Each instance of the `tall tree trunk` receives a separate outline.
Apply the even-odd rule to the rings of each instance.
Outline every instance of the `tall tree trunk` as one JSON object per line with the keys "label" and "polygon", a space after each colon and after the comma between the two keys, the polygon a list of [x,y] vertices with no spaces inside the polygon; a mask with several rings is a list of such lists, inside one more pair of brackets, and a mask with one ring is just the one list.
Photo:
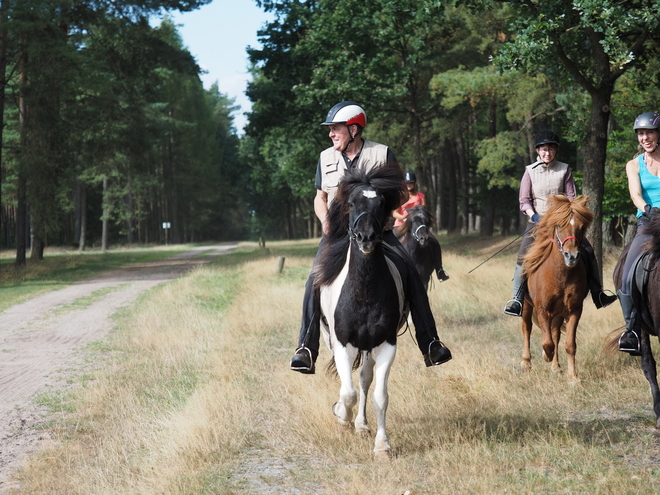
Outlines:
{"label": "tall tree trunk", "polygon": [[74,230],[74,243],[79,243],[80,238],[81,222],[81,193],[82,181],[76,179],[75,193]]}
{"label": "tall tree trunk", "polygon": [[[2,204],[2,193],[1,195],[3,179],[2,171],[2,158],[4,126],[5,91],[6,81],[7,49],[7,31],[6,26],[7,22],[6,11],[6,0],[0,0],[0,208]],[[3,220],[0,215],[0,225],[4,225]]]}
{"label": "tall tree trunk", "polygon": [[26,263],[27,219],[27,181],[26,177],[27,155],[27,108],[25,98],[25,94],[27,82],[27,55],[24,34],[20,34],[19,39],[19,125],[20,126],[18,171],[17,186],[17,208],[16,231],[16,259],[15,264],[19,267],[25,267]]}
{"label": "tall tree trunk", "polygon": [[[490,190],[485,194],[486,200],[484,203],[484,213],[480,228],[480,234],[484,236],[492,236],[494,231],[495,217],[495,202],[496,190]],[[495,138],[497,133],[497,105],[494,97],[491,97],[489,108],[489,138]]]}
{"label": "tall tree trunk", "polygon": [[463,192],[461,199],[461,207],[463,219],[461,226],[461,234],[468,235],[469,231],[469,185],[466,153],[464,140],[462,132],[460,130],[456,140],[456,147],[458,156],[460,184],[460,187]]}
{"label": "tall tree trunk", "polygon": [[457,228],[458,210],[458,179],[457,181],[458,173],[458,167],[455,166],[458,160],[457,154],[454,146],[451,146],[449,140],[447,140],[445,148],[452,151],[449,152],[453,166],[447,167],[448,176],[449,208],[447,227],[447,231],[450,233],[454,232]]}
{"label": "tall tree trunk", "polygon": [[102,218],[102,252],[106,252],[108,248],[108,230],[110,214],[110,203],[108,187],[108,178],[104,175],[103,180],[102,211],[103,209]]}
{"label": "tall tree trunk", "polygon": [[85,248],[86,238],[87,214],[86,193],[86,187],[84,184],[80,184],[80,214],[79,237],[79,244],[78,248],[79,252],[83,252]]}
{"label": "tall tree trunk", "polygon": [[610,116],[610,103],[612,91],[609,87],[592,96],[592,105],[589,129],[584,151],[584,172],[583,194],[591,199],[589,206],[594,214],[594,220],[587,232],[587,236],[591,240],[602,275],[602,255],[603,251],[601,226],[602,218],[602,203],[604,192],[604,184],[608,121]]}

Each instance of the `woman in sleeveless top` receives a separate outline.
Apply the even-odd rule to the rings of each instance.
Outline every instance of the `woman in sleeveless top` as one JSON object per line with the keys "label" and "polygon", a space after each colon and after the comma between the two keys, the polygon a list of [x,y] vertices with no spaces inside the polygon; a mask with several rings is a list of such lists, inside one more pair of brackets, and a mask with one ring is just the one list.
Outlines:
{"label": "woman in sleeveless top", "polygon": [[[523,235],[514,272],[513,287],[513,298],[506,303],[504,313],[515,316],[522,316],[522,309],[526,288],[525,280],[522,274],[522,260],[533,240],[531,233],[534,225],[538,223],[541,217],[547,211],[547,200],[550,195],[564,194],[571,200],[576,197],[576,187],[569,165],[555,160],[561,138],[551,129],[545,129],[538,132],[535,137],[535,147],[538,154],[537,161],[527,166],[521,182],[519,196],[520,210],[529,217],[529,224]],[[592,295],[592,299],[597,308],[605,307],[614,302],[617,298],[614,294],[607,294],[603,291],[599,268],[592,248],[585,237],[580,251],[584,254],[587,267],[588,285]]]}
{"label": "woman in sleeveless top", "polygon": [[619,340],[619,350],[635,355],[639,355],[639,324],[635,321],[629,276],[633,265],[651,236],[645,233],[644,227],[660,207],[660,152],[658,148],[660,141],[660,115],[653,112],[647,112],[638,116],[634,123],[633,128],[637,136],[639,153],[635,158],[627,163],[626,171],[630,196],[637,209],[637,232],[631,244],[622,273],[622,286],[618,294],[626,326],[626,330]]}

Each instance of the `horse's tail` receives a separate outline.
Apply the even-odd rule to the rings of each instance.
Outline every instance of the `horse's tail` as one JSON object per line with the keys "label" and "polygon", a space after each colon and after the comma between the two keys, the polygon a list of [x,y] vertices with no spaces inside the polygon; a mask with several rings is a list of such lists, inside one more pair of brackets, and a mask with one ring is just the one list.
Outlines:
{"label": "horse's tail", "polygon": [[610,357],[616,355],[618,352],[618,344],[619,338],[622,332],[625,327],[623,326],[613,330],[606,335],[605,340],[605,345],[601,351],[601,355]]}
{"label": "horse's tail", "polygon": [[[338,374],[335,360],[333,356],[327,364],[325,371],[327,375],[334,377],[338,377]],[[358,352],[355,360],[352,366],[353,371],[357,370],[361,366],[362,362],[362,352]]]}

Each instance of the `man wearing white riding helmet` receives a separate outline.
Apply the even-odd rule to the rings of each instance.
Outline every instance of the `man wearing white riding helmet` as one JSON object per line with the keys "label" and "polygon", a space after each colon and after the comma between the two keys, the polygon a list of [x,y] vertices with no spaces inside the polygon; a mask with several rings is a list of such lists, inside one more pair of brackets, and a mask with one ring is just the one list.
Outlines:
{"label": "man wearing white riding helmet", "polygon": [[[317,166],[315,185],[317,190],[314,202],[315,213],[321,222],[324,235],[328,232],[327,216],[329,205],[335,196],[339,182],[346,170],[359,165],[367,171],[379,166],[399,166],[393,153],[387,146],[363,139],[362,132],[367,124],[366,113],[360,105],[351,101],[343,101],[333,106],[322,125],[328,127],[332,146],[321,153]],[[382,238],[386,256],[395,263],[406,277],[408,298],[419,347],[424,357],[426,366],[443,364],[451,359],[451,352],[439,339],[425,289],[412,261],[391,230],[386,230]],[[318,356],[320,335],[320,306],[318,290],[314,290],[314,268],[312,270],[305,287],[302,321],[298,346],[291,361],[290,368],[301,373],[311,374],[315,373],[315,362]],[[322,237],[321,246],[326,240]]]}

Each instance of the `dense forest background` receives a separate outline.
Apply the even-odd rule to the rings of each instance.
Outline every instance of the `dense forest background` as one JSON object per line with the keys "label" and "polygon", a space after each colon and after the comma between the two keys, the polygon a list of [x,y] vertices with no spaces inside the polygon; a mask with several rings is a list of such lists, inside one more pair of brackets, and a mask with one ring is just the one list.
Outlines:
{"label": "dense forest background", "polygon": [[563,136],[558,158],[571,164],[582,193],[589,196],[597,219],[590,233],[597,253],[629,237],[633,208],[627,193],[624,165],[637,151],[631,123],[639,113],[659,110],[660,18],[655,0],[612,1],[608,0],[453,0],[255,0],[275,18],[258,33],[262,48],[248,48],[253,77],[247,92],[253,106],[244,135],[239,136],[233,122],[234,103],[217,87],[203,89],[196,60],[185,48],[166,12],[193,10],[209,0],[0,0],[0,105],[1,175],[0,248],[17,249],[16,263],[24,265],[27,252],[39,260],[46,245],[102,246],[120,243],[164,243],[163,222],[169,222],[169,242],[263,238],[300,238],[320,235],[313,212],[314,174],[319,152],[330,144],[326,130],[319,126],[329,108],[340,100],[354,100],[365,106],[369,121],[364,137],[390,145],[404,169],[414,170],[443,231],[462,234],[507,235],[521,231],[524,220],[518,213],[517,190],[525,165],[535,160],[533,135],[549,126]]}

